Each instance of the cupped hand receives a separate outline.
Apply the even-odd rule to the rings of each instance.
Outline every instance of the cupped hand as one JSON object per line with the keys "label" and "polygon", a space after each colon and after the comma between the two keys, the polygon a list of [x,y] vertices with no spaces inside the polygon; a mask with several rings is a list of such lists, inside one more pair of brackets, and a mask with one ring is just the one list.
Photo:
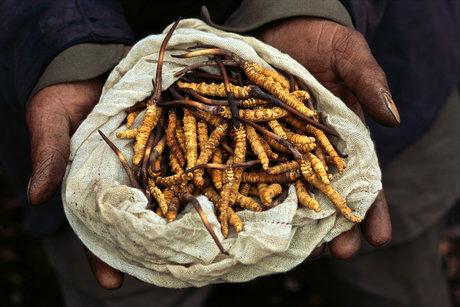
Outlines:
{"label": "cupped hand", "polygon": [[[368,115],[377,122],[386,126],[397,126],[400,121],[399,113],[393,100],[383,71],[374,58],[365,39],[359,32],[329,20],[305,17],[298,17],[277,22],[269,25],[261,33],[260,38],[265,42],[288,54],[304,66],[328,89],[343,100],[348,107],[364,120],[364,114]],[[379,246],[388,242],[391,238],[391,223],[386,200],[381,190],[360,226],[356,225],[350,230],[340,235],[330,242],[329,247],[331,254],[337,258],[344,259],[351,257],[360,249],[361,243],[360,228],[367,241],[374,246]]]}
{"label": "cupped hand", "polygon": [[[27,192],[29,203],[34,206],[40,204],[51,198],[61,185],[66,168],[70,152],[70,137],[98,101],[101,93],[103,82],[101,78],[92,80],[64,83],[48,86],[41,90],[32,97],[27,107],[26,118],[31,140],[31,149],[32,171]],[[118,288],[122,285],[123,277],[122,273],[112,268],[87,251],[88,259],[96,279],[101,286],[107,289],[113,289]]]}

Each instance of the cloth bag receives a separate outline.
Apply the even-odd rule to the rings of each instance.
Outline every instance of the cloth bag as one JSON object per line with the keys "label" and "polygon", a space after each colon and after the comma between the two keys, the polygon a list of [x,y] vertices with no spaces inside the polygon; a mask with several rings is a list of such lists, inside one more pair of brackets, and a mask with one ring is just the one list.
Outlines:
{"label": "cloth bag", "polygon": [[[176,221],[168,223],[146,207],[147,200],[141,191],[130,187],[127,175],[115,155],[96,131],[101,129],[130,160],[132,156],[132,141],[116,139],[115,132],[124,129],[125,109],[151,95],[159,48],[165,34],[149,36],[138,42],[129,53],[112,71],[103,89],[100,101],[72,137],[70,158],[62,190],[62,197],[66,215],[71,226],[82,242],[98,257],[111,266],[146,282],[169,288],[197,287],[219,282],[244,282],[262,275],[288,271],[306,259],[315,247],[350,229],[353,225],[339,214],[329,200],[320,193],[314,195],[323,209],[318,213],[298,206],[295,190],[291,185],[285,201],[272,209],[262,212],[239,211],[239,215],[244,223],[244,230],[238,234],[231,232],[227,239],[223,238],[212,204],[202,195],[198,199],[228,255],[220,252],[191,205],[187,205]],[[363,217],[381,189],[381,174],[373,143],[368,130],[358,117],[341,101],[322,86],[305,68],[290,57],[256,39],[218,30],[197,19],[181,20],[168,45],[163,70],[163,91],[175,81],[173,74],[185,66],[204,58],[184,59],[173,58],[169,55],[183,53],[185,48],[197,44],[208,44],[228,49],[243,58],[266,67],[270,65],[298,76],[309,86],[327,125],[334,127],[342,138],[333,140],[340,150],[348,154],[346,171],[331,182],[333,186],[359,215]]]}

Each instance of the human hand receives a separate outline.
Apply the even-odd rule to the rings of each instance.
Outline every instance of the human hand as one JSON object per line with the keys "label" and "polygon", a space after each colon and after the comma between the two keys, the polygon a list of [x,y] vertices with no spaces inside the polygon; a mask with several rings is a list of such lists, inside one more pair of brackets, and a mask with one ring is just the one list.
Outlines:
{"label": "human hand", "polygon": [[[285,20],[269,25],[262,32],[260,38],[265,42],[288,54],[308,69],[320,82],[324,86],[337,96],[364,121],[364,113],[368,114],[375,121],[386,126],[397,126],[400,121],[399,113],[392,99],[384,73],[372,55],[367,43],[362,35],[358,32],[335,22],[323,19],[306,17],[299,17]],[[360,226],[356,225],[350,230],[340,235],[330,242],[329,247],[331,254],[337,258],[342,259],[350,258],[360,249],[361,243],[360,228],[367,241],[374,246],[379,246],[388,242],[391,238],[391,223],[386,200],[382,189],[378,195]]]}
{"label": "human hand", "polygon": [[[29,203],[34,206],[49,200],[60,186],[65,172],[70,152],[70,137],[98,101],[101,93],[103,83],[103,79],[93,79],[87,81],[69,82],[49,86],[41,90],[33,96],[27,107],[26,118],[31,140],[31,150],[32,172],[27,191]],[[103,287],[107,289],[119,288],[123,281],[123,275],[100,260],[87,250],[89,262],[98,283]]]}

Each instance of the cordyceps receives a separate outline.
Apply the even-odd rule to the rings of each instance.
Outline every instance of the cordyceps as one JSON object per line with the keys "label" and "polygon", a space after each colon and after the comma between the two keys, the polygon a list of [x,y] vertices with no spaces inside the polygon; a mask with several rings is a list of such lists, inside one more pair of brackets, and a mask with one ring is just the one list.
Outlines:
{"label": "cordyceps", "polygon": [[[178,23],[177,21],[166,35],[160,50],[152,96],[134,109],[127,110],[126,126],[130,130],[118,131],[117,137],[132,143],[134,153],[131,167],[117,147],[104,137],[119,158],[128,175],[132,186],[143,190],[148,200],[148,209],[153,210],[170,222],[180,217],[182,209],[189,203],[193,204],[205,226],[222,252],[223,248],[195,196],[203,194],[213,203],[224,238],[244,230],[244,225],[239,216],[239,210],[265,211],[282,202],[290,185],[294,185],[301,210],[321,211],[321,206],[313,192],[324,194],[343,216],[351,222],[362,221],[347,205],[346,200],[331,186],[331,179],[345,172],[345,162],[339,155],[327,135],[337,136],[334,130],[322,123],[311,101],[311,94],[292,83],[297,77],[249,62],[224,49],[197,45],[181,55],[171,55],[176,57],[187,58],[199,56],[207,58],[184,68],[174,75],[179,79],[165,91],[161,92],[161,76],[163,59],[167,43]],[[206,66],[213,66],[220,74],[213,74],[200,70]],[[143,120],[134,120],[141,115]],[[135,128],[135,122],[141,123]]]}

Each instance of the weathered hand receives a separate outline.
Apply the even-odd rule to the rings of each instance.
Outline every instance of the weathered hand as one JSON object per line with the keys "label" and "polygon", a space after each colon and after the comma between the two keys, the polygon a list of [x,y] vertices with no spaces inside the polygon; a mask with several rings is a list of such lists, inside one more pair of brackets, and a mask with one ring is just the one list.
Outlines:
{"label": "weathered hand", "polygon": [[[397,126],[400,121],[399,113],[392,99],[384,73],[374,58],[363,36],[356,31],[332,21],[317,18],[299,17],[278,22],[270,25],[262,31],[261,36],[262,40],[288,54],[302,64],[327,88],[346,103],[348,107],[364,120],[364,112],[377,122],[386,126]],[[383,245],[391,239],[391,223],[386,200],[382,190],[365,217],[361,227],[364,236],[371,245],[378,246]],[[340,259],[349,258],[359,250],[361,244],[359,229],[357,225],[350,230],[335,238],[329,245],[331,254]]]}
{"label": "weathered hand", "polygon": [[[31,141],[32,174],[30,179],[27,193],[30,204],[34,205],[43,203],[51,197],[60,186],[64,175],[69,156],[70,146],[70,137],[98,101],[102,90],[103,80],[94,79],[86,81],[63,83],[46,87],[33,96],[27,107],[26,115]],[[110,267],[87,251],[88,259],[94,274],[100,285],[107,289],[113,289],[121,286],[123,279],[122,273]]]}

